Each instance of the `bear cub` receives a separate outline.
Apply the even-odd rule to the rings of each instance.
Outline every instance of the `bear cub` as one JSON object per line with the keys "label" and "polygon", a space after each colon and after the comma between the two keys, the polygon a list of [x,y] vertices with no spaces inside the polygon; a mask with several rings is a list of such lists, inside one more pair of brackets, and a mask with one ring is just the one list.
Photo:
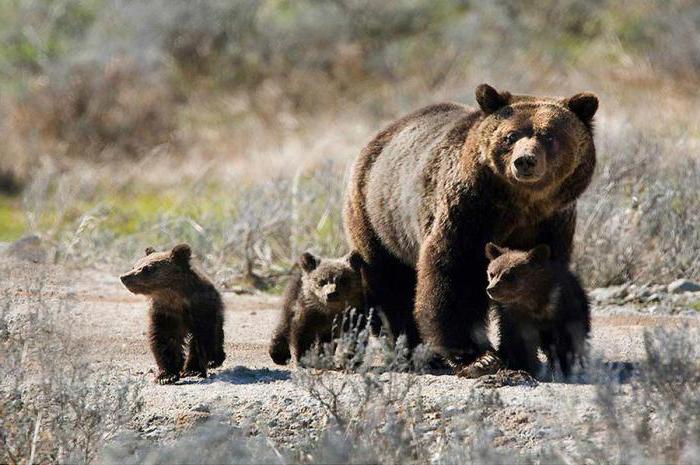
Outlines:
{"label": "bear cub", "polygon": [[291,348],[297,361],[317,342],[330,342],[333,338],[333,327],[341,321],[344,313],[349,307],[363,312],[365,300],[361,271],[365,263],[359,253],[353,252],[339,259],[324,258],[305,252],[300,258],[285,291],[280,321],[273,334],[269,350],[269,354],[274,362],[281,365],[287,364],[291,357]]}
{"label": "bear cub", "polygon": [[[152,247],[146,249],[145,256],[137,262],[132,270],[119,278],[130,292],[148,296],[151,304],[149,312],[150,322],[149,332],[150,346],[158,367],[155,381],[160,384],[172,384],[182,376],[192,376],[207,377],[207,368],[215,368],[222,364],[226,356],[223,345],[224,339],[223,325],[224,317],[224,307],[220,294],[208,279],[191,265],[191,248],[186,244],[179,244],[170,251],[157,253]],[[183,351],[187,341],[188,349],[186,360]]]}
{"label": "bear cub", "polygon": [[562,373],[567,378],[576,364],[582,366],[586,348],[586,341],[590,331],[590,310],[587,295],[578,279],[565,264],[551,261],[549,245],[540,245],[528,251],[511,250],[488,242],[484,251],[490,262],[487,269],[488,281],[487,293],[495,303],[499,318],[509,319],[519,334],[501,335],[501,338],[522,338],[526,351],[522,354],[501,354],[514,365],[508,368],[525,370],[536,375],[540,369],[537,353],[538,347],[546,355],[552,374]]}

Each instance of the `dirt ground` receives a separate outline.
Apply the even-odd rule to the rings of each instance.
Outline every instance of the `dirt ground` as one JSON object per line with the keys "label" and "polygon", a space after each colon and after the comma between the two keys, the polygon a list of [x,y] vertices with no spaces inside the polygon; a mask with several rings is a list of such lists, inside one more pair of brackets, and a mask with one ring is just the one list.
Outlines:
{"label": "dirt ground", "polygon": [[[0,264],[0,293],[10,297],[13,302],[10,312],[24,312],[39,299],[49,303],[63,303],[67,305],[46,305],[70,313],[71,335],[82,343],[81,357],[143,384],[146,404],[143,413],[134,420],[136,429],[146,436],[161,438],[182,431],[211,416],[226,417],[232,424],[244,424],[253,417],[269,426],[272,436],[285,440],[322,421],[320,411],[292,381],[295,366],[275,366],[267,354],[267,343],[276,321],[280,304],[279,297],[262,294],[252,295],[225,294],[226,312],[225,333],[227,358],[222,367],[212,371],[209,380],[183,379],[177,385],[162,386],[151,383],[155,364],[147,343],[147,303],[145,298],[132,295],[122,286],[115,275],[91,269],[84,270],[3,260]],[[509,386],[497,388],[505,407],[498,420],[504,433],[503,442],[527,448],[537,442],[543,427],[559,422],[558,413],[563,402],[573,404],[581,422],[588,418],[595,388],[588,384],[541,383],[535,387]],[[643,334],[645,329],[657,326],[699,333],[700,318],[691,315],[681,316],[643,314],[632,308],[622,307],[613,311],[594,309],[593,330],[591,342],[593,354],[609,362],[632,364],[643,356]],[[427,406],[448,403],[457,406],[465,404],[478,381],[461,379],[450,375],[420,375],[421,395]]]}

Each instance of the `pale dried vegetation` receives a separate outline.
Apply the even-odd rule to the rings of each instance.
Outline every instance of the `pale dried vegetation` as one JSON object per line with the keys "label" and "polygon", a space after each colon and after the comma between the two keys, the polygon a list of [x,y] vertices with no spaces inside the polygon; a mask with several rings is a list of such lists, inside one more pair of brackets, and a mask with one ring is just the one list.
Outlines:
{"label": "pale dried vegetation", "polygon": [[[498,440],[504,435],[497,420],[504,407],[497,389],[475,386],[467,398],[456,405],[448,399],[428,400],[420,394],[421,355],[410,360],[401,341],[393,348],[382,338],[366,346],[367,333],[362,329],[349,330],[336,343],[318,348],[306,362],[315,366],[295,371],[293,381],[302,394],[321,414],[322,421],[297,444],[281,443],[266,435],[270,427],[251,418],[248,423],[234,427],[222,416],[186,433],[175,442],[156,443],[130,432],[129,419],[141,409],[140,387],[106,375],[66,355],[72,338],[37,318],[50,304],[32,301],[31,322],[20,321],[2,313],[3,381],[0,391],[0,459],[5,463],[272,463],[622,463],[695,463],[700,457],[700,423],[697,413],[700,408],[700,384],[697,343],[691,332],[658,331],[645,335],[645,358],[624,377],[603,362],[593,360],[587,376],[596,387],[593,405],[581,422],[576,405],[562,401],[561,418],[578,418],[575,423],[559,425],[560,431],[543,430],[541,434],[567,438],[526,450],[513,449]],[[62,315],[71,310],[69,306],[52,313]]]}

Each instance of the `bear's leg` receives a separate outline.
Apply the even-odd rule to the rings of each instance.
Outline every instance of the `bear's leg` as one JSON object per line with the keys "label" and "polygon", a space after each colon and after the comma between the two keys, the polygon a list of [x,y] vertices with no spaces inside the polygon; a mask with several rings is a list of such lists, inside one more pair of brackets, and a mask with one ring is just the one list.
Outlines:
{"label": "bear's leg", "polygon": [[384,328],[395,340],[402,335],[406,336],[409,349],[413,349],[421,342],[413,312],[416,283],[416,273],[414,269],[399,262],[387,254],[374,253],[376,259],[363,270],[363,278],[367,291],[368,308],[373,309],[373,317],[372,326],[376,334],[383,323],[388,324],[389,328]]}
{"label": "bear's leg", "polygon": [[292,321],[302,285],[302,275],[299,269],[295,269],[287,285],[283,298],[283,307],[279,317],[279,321],[273,333],[269,348],[269,355],[276,364],[282,365],[286,365],[291,358],[290,345],[290,336]]}
{"label": "bear's leg", "polygon": [[294,350],[295,358],[298,364],[306,354],[318,342],[328,341],[332,336],[332,323],[327,317],[311,312],[304,314],[295,315],[291,323],[291,335],[290,333],[291,344]]}
{"label": "bear's leg", "polygon": [[224,349],[224,341],[223,318],[219,317],[217,320],[216,335],[216,340],[211,349],[212,357],[208,363],[208,368],[216,368],[222,365],[226,357]]}
{"label": "bear's leg", "polygon": [[417,268],[418,274],[415,309],[415,317],[422,337],[433,349],[459,368],[465,367],[492,348],[486,330],[488,303],[486,292],[486,262],[483,252],[465,248],[463,240],[455,241],[450,238],[443,237],[443,232],[439,231],[435,235],[426,239],[421,249]]}
{"label": "bear's leg", "polygon": [[196,315],[193,319],[190,330],[191,334],[189,345],[189,350],[183,373],[184,376],[198,376],[203,378],[207,378],[207,370],[208,362],[211,354],[211,348],[217,339],[216,324],[216,318],[212,315]]}
{"label": "bear's leg", "polygon": [[519,322],[510,317],[507,311],[499,308],[499,331],[500,339],[498,353],[507,368],[514,370],[523,370],[535,376],[539,375],[540,364],[537,355],[538,350],[541,343],[540,338],[540,332],[535,328],[525,322]]}
{"label": "bear's leg", "polygon": [[182,374],[182,376],[188,377],[193,376],[198,376],[204,378],[207,376],[206,371],[207,362],[205,357],[206,351],[201,342],[196,339],[194,335],[190,337],[188,354]]}
{"label": "bear's leg", "polygon": [[152,312],[149,331],[150,346],[158,367],[158,371],[155,381],[160,384],[170,384],[176,382],[179,378],[179,374],[183,365],[183,354],[184,330],[180,318]]}

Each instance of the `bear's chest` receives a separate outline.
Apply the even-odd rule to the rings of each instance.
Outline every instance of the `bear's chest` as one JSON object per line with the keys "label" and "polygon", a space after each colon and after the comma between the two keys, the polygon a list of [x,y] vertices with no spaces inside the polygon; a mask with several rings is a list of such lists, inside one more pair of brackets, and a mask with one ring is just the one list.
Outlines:
{"label": "bear's chest", "polygon": [[498,219],[495,223],[492,233],[492,240],[500,245],[516,249],[528,249],[535,246],[540,232],[541,223],[554,213],[549,209],[535,205],[531,206],[526,206],[514,209],[504,208],[500,209],[500,214]]}

